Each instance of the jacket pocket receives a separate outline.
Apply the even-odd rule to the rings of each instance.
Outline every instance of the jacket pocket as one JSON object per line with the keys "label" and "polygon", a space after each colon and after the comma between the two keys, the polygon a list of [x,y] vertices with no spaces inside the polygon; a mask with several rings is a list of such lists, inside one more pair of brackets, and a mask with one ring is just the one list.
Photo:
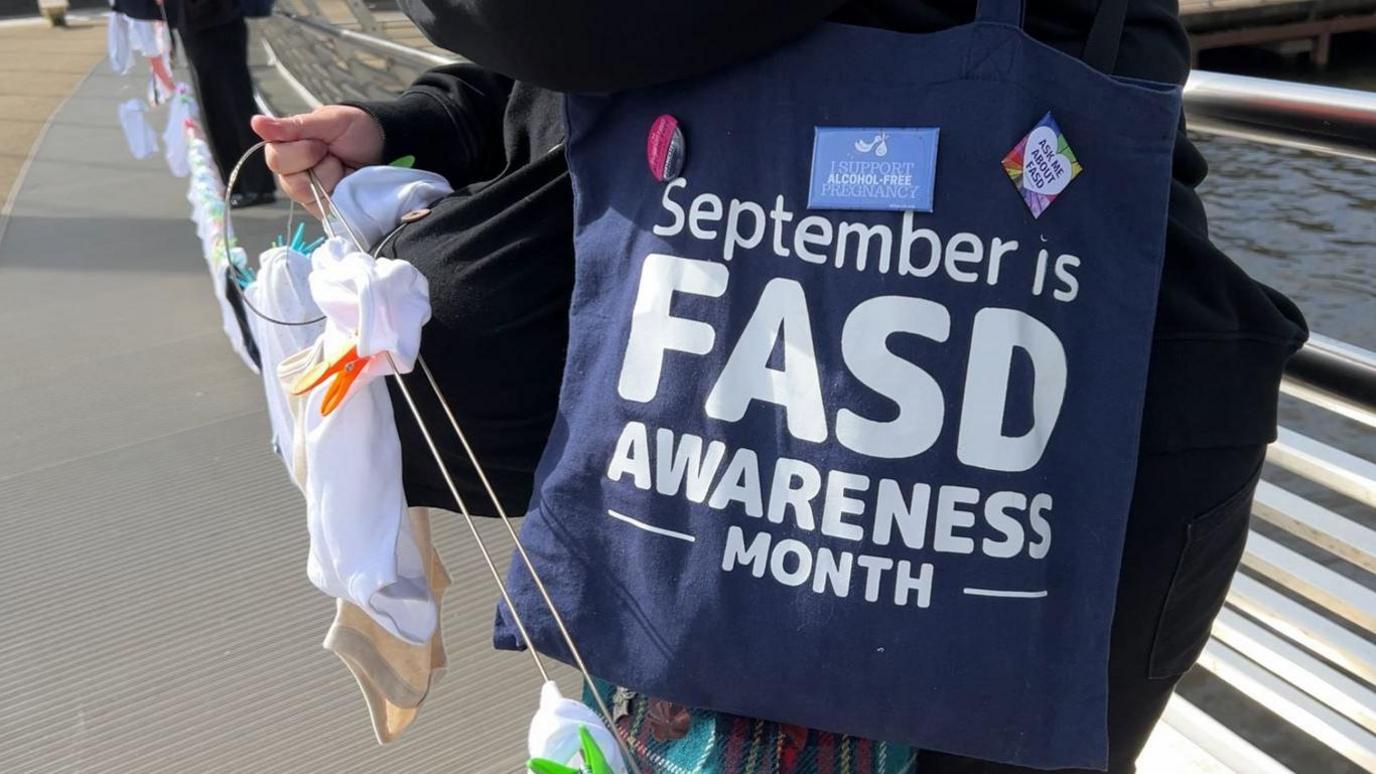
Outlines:
{"label": "jacket pocket", "polygon": [[1166,679],[1180,676],[1194,664],[1208,641],[1212,624],[1222,607],[1230,584],[1245,549],[1253,497],[1261,471],[1259,467],[1245,486],[1223,502],[1191,520],[1187,525],[1185,545],[1174,572],[1154,638],[1148,669],[1151,679]]}

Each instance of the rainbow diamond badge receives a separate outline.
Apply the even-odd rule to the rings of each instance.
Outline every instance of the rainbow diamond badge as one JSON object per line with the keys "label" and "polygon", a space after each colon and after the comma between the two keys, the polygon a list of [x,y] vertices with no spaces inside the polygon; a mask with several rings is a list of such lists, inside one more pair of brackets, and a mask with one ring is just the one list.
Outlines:
{"label": "rainbow diamond badge", "polygon": [[1066,137],[1049,111],[1026,136],[1003,158],[1002,165],[1034,217],[1038,219],[1083,169],[1070,147]]}

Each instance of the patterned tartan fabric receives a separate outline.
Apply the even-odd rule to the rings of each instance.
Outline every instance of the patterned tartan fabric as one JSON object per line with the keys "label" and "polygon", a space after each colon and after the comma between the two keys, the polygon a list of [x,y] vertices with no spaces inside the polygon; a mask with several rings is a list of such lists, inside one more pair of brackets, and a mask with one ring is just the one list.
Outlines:
{"label": "patterned tartan fabric", "polygon": [[[909,746],[865,740],[714,712],[679,707],[635,694],[622,694],[624,700],[617,702],[617,688],[599,681],[599,694],[618,717],[617,730],[623,738],[628,738],[644,774],[912,774],[915,770],[915,751]],[[584,701],[593,705],[591,696],[585,691]]]}

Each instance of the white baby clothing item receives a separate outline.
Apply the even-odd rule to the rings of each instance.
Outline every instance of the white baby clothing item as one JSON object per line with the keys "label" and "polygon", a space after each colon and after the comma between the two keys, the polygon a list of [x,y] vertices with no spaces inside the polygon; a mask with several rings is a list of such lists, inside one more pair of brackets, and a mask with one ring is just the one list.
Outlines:
{"label": "white baby clothing item", "polygon": [[176,92],[169,105],[167,124],[162,134],[162,140],[164,147],[164,157],[173,175],[180,178],[188,176],[190,169],[188,160],[187,121],[196,117],[198,108],[187,84],[177,83]]}
{"label": "white baby clothing item", "polygon": [[171,49],[169,35],[165,25],[159,21],[148,21],[124,17],[125,21],[128,26],[130,47],[135,51],[146,57],[155,57],[168,54]]}
{"label": "white baby clothing item", "polygon": [[143,103],[137,99],[130,99],[120,104],[118,109],[119,119],[131,154],[137,159],[144,159],[158,150],[157,136],[147,121]]}
{"label": "white baby clothing item", "polygon": [[[286,391],[278,377],[278,366],[290,356],[310,347],[323,331],[324,321],[303,325],[282,325],[263,319],[246,307],[247,317],[258,349],[272,435],[273,448],[284,461],[299,488],[305,484],[291,471],[296,442]],[[285,322],[304,322],[322,316],[310,294],[309,281],[311,262],[309,257],[287,247],[274,247],[261,254],[255,280],[243,291],[247,302],[268,317]]]}
{"label": "white baby clothing item", "polygon": [[571,766],[576,755],[581,762],[581,743],[579,728],[586,727],[614,772],[626,774],[627,770],[616,739],[593,710],[581,702],[564,698],[555,682],[549,681],[542,686],[540,705],[531,722],[528,735],[528,750],[530,758],[542,758]]}
{"label": "white baby clothing item", "polygon": [[126,17],[122,14],[111,11],[108,16],[107,37],[107,52],[112,71],[118,74],[127,74],[132,67],[133,59]]}
{"label": "white baby clothing item", "polygon": [[370,358],[342,402],[327,416],[321,416],[321,403],[332,382],[325,380],[310,392],[304,411],[304,443],[309,474],[306,483],[310,545],[307,573],[314,584],[328,595],[354,603],[393,635],[419,646],[427,643],[437,624],[437,611],[426,576],[424,559],[411,532],[402,482],[400,445],[384,376],[393,372],[392,362],[402,374],[411,371],[418,354],[422,327],[430,315],[428,284],[419,271],[405,261],[378,259],[351,249],[344,240],[332,237],[312,254],[311,296],[327,318],[318,349],[319,357],[333,360],[355,344],[359,357]]}
{"label": "white baby clothing item", "polygon": [[[249,354],[243,331],[233,308],[229,302],[227,293],[238,292],[230,287],[222,251],[217,251],[220,257],[216,265],[212,265],[211,270],[213,285],[222,320],[222,329],[234,350],[253,373],[258,373],[259,369]],[[232,259],[242,264],[246,257],[242,248],[231,248]],[[215,258],[213,254],[206,257],[209,262]]]}
{"label": "white baby clothing item", "polygon": [[[425,700],[444,672],[447,664],[441,627],[437,626],[427,645],[414,645],[401,640],[386,631],[359,607],[343,600],[336,600],[337,613],[322,645],[341,659],[353,675],[366,702],[376,739],[383,745],[395,740],[415,721]],[[438,553],[430,542],[429,511],[424,508],[410,508],[408,518],[421,553],[429,558],[427,574],[432,595],[438,607],[451,580]]]}
{"label": "white baby clothing item", "polygon": [[318,338],[309,347],[289,356],[280,362],[277,368],[277,376],[280,388],[285,395],[285,403],[290,420],[292,437],[297,440],[284,456],[291,478],[304,493],[308,476],[305,439],[306,435],[307,407],[311,393],[292,394],[288,388],[324,359],[323,345]]}
{"label": "white baby clothing item", "polygon": [[[327,319],[323,335],[327,352],[340,351],[356,339],[358,355],[363,358],[388,352],[400,373],[410,373],[419,354],[421,329],[431,316],[427,280],[413,265],[403,260],[373,257],[350,247],[344,239],[333,236],[312,253],[312,271],[308,280],[312,297]],[[364,375],[379,376],[394,372],[386,357],[375,357],[365,369]]]}
{"label": "white baby clothing item", "polygon": [[[368,166],[351,173],[342,179],[331,194],[332,202],[363,246],[371,249],[400,223],[403,215],[420,208],[428,207],[436,201],[454,192],[444,176],[422,170],[388,166]],[[334,233],[348,234],[348,230],[331,223]]]}
{"label": "white baby clothing item", "polygon": [[186,198],[192,206],[191,220],[196,224],[196,233],[202,244],[202,252],[211,268],[220,261],[213,261],[212,256],[218,252],[214,248],[217,238],[224,233],[224,188],[204,140],[197,135],[195,129],[187,128],[184,135],[187,143],[187,158],[190,181]]}
{"label": "white baby clothing item", "polygon": [[[442,627],[437,624],[427,644],[419,645],[402,640],[383,627],[367,611],[348,601],[337,599],[335,616],[322,645],[341,659],[352,674],[365,700],[374,732],[379,743],[385,744],[398,738],[416,719],[423,703],[447,666]],[[408,508],[405,523],[420,554],[427,559],[425,574],[431,595],[438,610],[451,579],[431,539],[429,510],[425,508]],[[281,384],[292,384],[323,360],[323,345],[317,340],[313,345],[284,359],[277,368]],[[287,459],[291,476],[304,491],[310,475],[304,445],[298,445]],[[305,436],[308,396],[286,395],[286,409],[300,436]]]}

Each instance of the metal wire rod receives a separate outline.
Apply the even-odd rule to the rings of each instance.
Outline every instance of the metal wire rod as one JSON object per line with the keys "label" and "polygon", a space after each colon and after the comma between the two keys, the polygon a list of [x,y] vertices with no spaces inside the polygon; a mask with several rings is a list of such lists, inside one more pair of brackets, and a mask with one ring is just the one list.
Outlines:
{"label": "metal wire rod", "polygon": [[418,363],[462,445],[483,486],[514,543],[517,552],[532,579],[573,658],[600,710],[608,719],[615,733],[615,725],[611,713],[601,696],[572,637],[547,588],[535,568],[510,518],[501,504],[483,469],[432,373],[424,359],[418,356]]}
{"label": "metal wire rod", "polygon": [[513,612],[513,620],[543,679],[548,682],[550,677],[536,649],[531,645],[531,641],[523,622],[515,611],[514,604],[486,545],[476,527],[475,521],[458,492],[457,488],[425,424],[421,414],[394,361],[389,352],[383,352],[394,372],[391,376],[399,387],[421,431],[427,445],[439,465],[443,477],[459,508],[460,513],[467,525],[492,576],[496,582],[503,600]]}
{"label": "metal wire rod", "polygon": [[[232,224],[230,199],[242,167],[252,155],[267,145],[267,141],[260,141],[251,147],[239,158],[226,181],[223,195],[221,219],[221,243],[226,264],[231,272],[237,276],[241,276],[239,269],[233,262],[229,244],[232,233]],[[261,311],[254,305],[238,282],[234,281],[230,283],[237,292],[245,307],[255,315],[270,323],[283,326],[309,326],[322,322],[326,319],[323,314],[312,319],[296,321],[279,320]],[[289,211],[288,228],[289,234],[294,214],[294,207]],[[327,233],[330,229],[325,225]]]}

